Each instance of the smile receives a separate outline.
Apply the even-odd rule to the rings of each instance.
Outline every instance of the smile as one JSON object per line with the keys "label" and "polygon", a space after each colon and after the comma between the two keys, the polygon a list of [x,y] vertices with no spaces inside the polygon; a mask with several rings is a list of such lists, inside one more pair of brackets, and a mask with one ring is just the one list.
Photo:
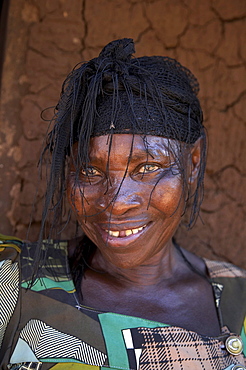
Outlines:
{"label": "smile", "polygon": [[123,230],[124,231],[119,231],[105,230],[109,235],[118,238],[123,238],[131,235],[136,234],[143,230],[146,226],[146,225],[143,226],[138,228]]}

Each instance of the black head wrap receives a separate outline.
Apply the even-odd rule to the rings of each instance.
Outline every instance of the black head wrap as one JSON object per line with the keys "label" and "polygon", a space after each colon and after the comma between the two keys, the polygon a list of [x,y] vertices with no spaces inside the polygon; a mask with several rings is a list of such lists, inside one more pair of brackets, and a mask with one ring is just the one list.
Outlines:
{"label": "black head wrap", "polygon": [[83,149],[80,153],[82,162],[88,163],[88,148],[90,137],[115,133],[129,133],[162,136],[187,143],[193,143],[203,134],[202,113],[199,101],[196,96],[199,90],[198,82],[189,70],[182,66],[176,60],[166,57],[155,56],[151,57],[131,58],[134,51],[134,44],[132,39],[120,39],[112,42],[105,46],[99,56],[73,70],[64,83],[60,100],[57,107],[56,124],[54,130],[50,133],[49,146],[53,151],[56,146],[61,151],[70,152],[71,143],[79,141]]}
{"label": "black head wrap", "polygon": [[[78,141],[78,157],[76,161],[76,166],[79,172],[82,166],[86,168],[89,162],[89,148],[90,138],[94,136],[128,133],[133,134],[162,136],[177,142],[181,149],[183,144],[191,147],[199,137],[203,139],[202,154],[203,161],[200,170],[196,191],[192,196],[193,202],[190,220],[191,225],[196,218],[202,198],[206,150],[205,130],[202,121],[202,112],[197,95],[199,88],[197,80],[189,70],[172,58],[158,56],[133,58],[134,44],[132,38],[113,41],[104,47],[98,57],[77,66],[68,76],[63,85],[60,99],[53,119],[54,127],[48,136],[45,151],[51,152],[52,156],[40,237],[41,240],[51,206],[53,211],[52,229],[62,213],[61,207],[66,184],[66,159],[70,155],[73,144]],[[185,183],[185,177],[183,169],[184,164],[180,159],[180,171]]]}

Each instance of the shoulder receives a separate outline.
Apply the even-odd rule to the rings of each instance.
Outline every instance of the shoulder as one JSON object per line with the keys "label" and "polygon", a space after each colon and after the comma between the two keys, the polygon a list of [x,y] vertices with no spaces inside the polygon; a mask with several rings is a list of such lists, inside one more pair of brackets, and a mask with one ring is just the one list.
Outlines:
{"label": "shoulder", "polygon": [[4,280],[5,281],[7,277],[12,275],[12,274],[16,275],[18,270],[18,266],[20,259],[20,255],[22,248],[22,244],[23,244],[21,240],[17,238],[0,234],[0,282],[2,287],[3,285]]}
{"label": "shoulder", "polygon": [[217,307],[218,305],[223,325],[227,326],[231,332],[236,333],[246,339],[246,335],[245,331],[246,325],[246,271],[230,263],[221,261],[215,261],[204,259],[208,272],[214,291]]}
{"label": "shoulder", "polygon": [[[33,271],[33,266],[35,259],[38,246],[36,242],[24,241],[18,238],[1,234],[0,235],[0,268],[6,265],[11,266],[19,265],[21,271],[22,281],[27,281],[31,278]],[[56,241],[52,240],[48,241],[44,240],[41,246],[40,257],[44,260],[44,264],[42,267],[42,274],[50,274],[52,269],[55,269],[58,275],[64,275],[65,273],[67,262],[67,251],[68,241]]]}
{"label": "shoulder", "polygon": [[41,249],[38,253],[38,260],[43,261],[38,273],[38,278],[50,278],[54,279],[56,275],[58,281],[61,276],[63,277],[67,275],[67,249],[68,241],[43,240],[41,247],[35,242],[25,241],[22,245],[22,249],[20,258],[22,281],[22,286],[25,281],[25,286],[29,284],[32,279],[33,271],[33,266],[37,259],[37,249]]}
{"label": "shoulder", "polygon": [[6,250],[10,249],[10,248],[14,250],[18,253],[20,254],[23,243],[21,239],[15,237],[9,236],[2,234],[0,234],[0,249],[1,257],[3,257],[3,252]]}
{"label": "shoulder", "polygon": [[[32,260],[35,256],[35,253],[37,249],[37,242],[24,241],[16,237],[10,236],[5,235],[0,233],[0,260],[6,259],[13,259],[10,257],[13,257],[10,251],[17,252],[13,254],[21,255],[21,259],[28,259]],[[63,256],[67,256],[67,249],[69,242],[67,241],[56,241],[52,240],[48,241],[44,240],[41,247],[41,253],[44,253],[49,256],[49,260],[56,259],[59,255]]]}
{"label": "shoulder", "polygon": [[220,261],[216,261],[205,259],[204,260],[206,265],[211,279],[216,278],[241,278],[246,279],[246,270],[245,270],[234,265],[228,262]]}

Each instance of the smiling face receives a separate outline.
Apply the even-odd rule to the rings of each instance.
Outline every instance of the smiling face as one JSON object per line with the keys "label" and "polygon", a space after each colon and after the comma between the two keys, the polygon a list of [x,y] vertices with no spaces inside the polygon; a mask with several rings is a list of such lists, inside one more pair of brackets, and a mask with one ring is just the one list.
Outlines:
{"label": "smiling face", "polygon": [[[185,206],[185,195],[183,183],[177,162],[178,152],[180,145],[174,146],[175,141],[161,137],[147,136],[147,152],[146,143],[140,135],[116,134],[112,136],[112,143],[109,156],[109,149],[108,136],[101,136],[92,138],[90,148],[90,162],[87,169],[82,169],[78,177],[71,159],[67,193],[69,201],[84,232],[100,250],[103,257],[115,265],[122,268],[128,268],[147,263],[152,257],[164,251],[170,246],[172,237],[180,222]],[[171,152],[167,149],[171,142],[173,148]],[[75,159],[77,151],[76,143],[74,149]]]}

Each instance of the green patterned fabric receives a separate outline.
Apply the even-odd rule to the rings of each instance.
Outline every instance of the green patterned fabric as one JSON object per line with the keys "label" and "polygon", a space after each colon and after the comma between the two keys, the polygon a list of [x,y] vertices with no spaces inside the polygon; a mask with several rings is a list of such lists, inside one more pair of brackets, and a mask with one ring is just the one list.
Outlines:
{"label": "green patterned fabric", "polygon": [[26,244],[15,238],[2,237],[0,243],[0,359],[1,369],[21,370],[30,369],[44,370],[48,369],[59,370],[95,370],[174,369],[174,370],[190,368],[194,370],[231,369],[236,365],[245,366],[245,358],[243,354],[237,356],[231,355],[225,350],[225,340],[231,335],[241,336],[246,348],[246,323],[245,318],[246,296],[246,272],[230,264],[205,260],[212,282],[215,295],[215,301],[223,321],[220,337],[206,337],[182,328],[140,318],[107,312],[101,312],[80,305],[69,270],[67,259],[67,242],[48,244],[48,264],[42,270],[42,275],[33,285],[31,289],[27,289],[31,280],[31,266],[33,262],[32,254],[35,250],[35,243]]}

